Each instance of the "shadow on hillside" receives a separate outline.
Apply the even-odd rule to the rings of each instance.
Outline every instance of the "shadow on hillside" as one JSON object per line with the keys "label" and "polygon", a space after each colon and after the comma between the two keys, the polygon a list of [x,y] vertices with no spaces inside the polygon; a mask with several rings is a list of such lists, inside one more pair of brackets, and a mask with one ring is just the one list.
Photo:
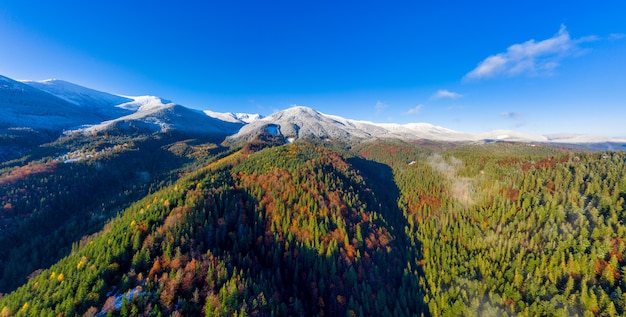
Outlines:
{"label": "shadow on hillside", "polygon": [[398,206],[398,202],[400,198],[400,191],[395,182],[393,172],[388,165],[374,161],[358,157],[346,159],[352,166],[358,170],[364,178],[366,184],[374,193],[377,197],[380,204],[380,213],[384,216],[386,221],[393,227],[389,229],[395,237],[400,240],[402,246],[409,244],[410,239],[406,235],[404,229],[408,224],[407,220]]}
{"label": "shadow on hillside", "polygon": [[[353,157],[346,160],[359,171],[364,178],[367,187],[371,188],[378,199],[379,205],[378,209],[389,225],[388,229],[395,239],[394,243],[402,257],[401,263],[405,269],[408,262],[416,263],[415,258],[421,258],[421,242],[413,246],[405,230],[408,225],[406,218],[398,205],[400,198],[400,190],[395,182],[393,171],[388,165],[360,157]],[[430,315],[423,300],[424,290],[420,289],[419,304],[416,305],[424,308],[424,315]],[[417,278],[414,274],[410,274],[411,281],[411,285],[419,285]],[[424,273],[420,271],[420,275]]]}
{"label": "shadow on hillside", "polygon": [[[226,255],[234,261],[234,267],[248,273],[254,284],[251,288],[273,297],[270,303],[272,312],[282,315],[315,315],[340,316],[354,313],[358,315],[390,315],[397,316],[429,314],[415,275],[405,269],[407,261],[412,260],[414,253],[404,233],[405,222],[396,202],[400,191],[392,185],[391,171],[387,166],[372,162],[360,162],[369,164],[370,171],[379,171],[380,178],[375,189],[380,192],[387,191],[385,200],[393,201],[393,205],[381,199],[378,207],[370,206],[367,210],[375,210],[384,217],[384,221],[372,220],[371,225],[363,225],[363,236],[375,240],[369,247],[366,243],[358,249],[360,256],[347,256],[348,251],[342,246],[330,252],[323,246],[315,246],[305,239],[298,238],[298,232],[271,227],[269,220],[273,216],[266,214],[265,208],[246,189],[239,189],[235,195],[240,197],[237,209],[246,214],[245,218],[255,220],[244,225],[240,222],[241,217],[228,216],[228,207],[224,218],[229,227],[208,234],[224,238],[218,243],[208,244],[213,253]],[[378,240],[383,226],[396,238],[386,246]],[[357,218],[345,217],[346,227],[352,227]],[[279,202],[266,202],[273,205]],[[322,224],[309,224],[317,227]],[[387,178],[391,183],[382,181]],[[261,315],[269,311],[260,311]]]}

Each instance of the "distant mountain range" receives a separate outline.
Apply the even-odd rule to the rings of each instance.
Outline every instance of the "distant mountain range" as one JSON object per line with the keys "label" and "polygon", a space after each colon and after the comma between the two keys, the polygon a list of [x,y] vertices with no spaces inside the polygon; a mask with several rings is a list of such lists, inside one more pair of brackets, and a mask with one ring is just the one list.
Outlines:
{"label": "distant mountain range", "polygon": [[331,139],[343,141],[351,141],[369,139],[399,139],[412,141],[421,140],[428,140],[448,142],[493,142],[500,141],[534,143],[585,144],[626,144],[626,139],[622,139],[599,136],[565,134],[548,136],[528,134],[507,130],[497,130],[480,134],[465,133],[426,123],[411,123],[407,124],[379,123],[346,119],[338,116],[324,114],[308,107],[296,106],[249,123],[241,128],[238,133],[227,138],[232,142],[239,142],[252,140],[261,133],[267,133],[285,137],[289,142],[301,138]]}
{"label": "distant mountain range", "polygon": [[626,144],[626,139],[584,135],[534,135],[505,130],[498,130],[480,134],[465,133],[425,123],[396,124],[359,121],[322,113],[307,107],[297,106],[263,117],[257,114],[235,113],[221,113],[208,110],[194,110],[154,96],[121,96],[91,89],[60,80],[32,81],[16,81],[0,75],[0,130],[4,132],[23,129],[44,130],[54,133],[88,133],[114,131],[147,133],[176,131],[185,133],[217,135],[225,137],[228,142],[235,143],[248,141],[263,133],[284,137],[288,142],[298,139],[331,139],[349,142],[371,139],[429,140],[453,142],[484,142],[501,141],[539,143],[587,144]]}

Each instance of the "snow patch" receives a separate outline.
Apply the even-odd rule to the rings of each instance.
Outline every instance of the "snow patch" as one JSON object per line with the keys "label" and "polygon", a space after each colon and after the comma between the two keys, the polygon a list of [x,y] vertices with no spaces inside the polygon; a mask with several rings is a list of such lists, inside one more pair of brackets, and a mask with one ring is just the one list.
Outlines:
{"label": "snow patch", "polygon": [[172,103],[171,101],[154,96],[136,96],[134,97],[126,96],[133,101],[131,101],[117,105],[116,107],[127,110],[132,111],[144,111],[161,107]]}
{"label": "snow patch", "polygon": [[243,122],[248,123],[254,122],[263,118],[263,116],[259,114],[238,113],[235,113],[235,117],[239,120]]}

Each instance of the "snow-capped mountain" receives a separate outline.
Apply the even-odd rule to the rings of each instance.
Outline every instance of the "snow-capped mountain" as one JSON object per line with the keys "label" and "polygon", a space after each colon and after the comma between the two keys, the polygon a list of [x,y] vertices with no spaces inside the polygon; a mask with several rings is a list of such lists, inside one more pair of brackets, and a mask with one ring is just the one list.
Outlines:
{"label": "snow-capped mountain", "polygon": [[264,117],[259,114],[238,113],[228,112],[224,113],[216,112],[209,110],[202,111],[207,115],[214,118],[229,122],[238,123],[243,123],[245,124],[253,122],[263,118]]}
{"label": "snow-capped mountain", "polygon": [[23,83],[51,94],[59,98],[71,103],[82,107],[86,110],[93,112],[104,120],[112,119],[131,113],[126,109],[115,106],[133,101],[133,99],[117,95],[106,93],[81,86],[61,80],[52,79],[41,81],[21,81]]}
{"label": "snow-capped mountain", "polygon": [[382,139],[391,138],[410,140],[426,139],[444,141],[473,141],[479,139],[475,136],[424,123],[416,123],[404,125],[396,124],[379,124],[366,121],[351,120],[339,116],[324,114],[308,107],[295,106],[251,123],[243,127],[237,134],[232,136],[230,140],[235,143],[249,140],[264,132],[283,136],[289,140],[294,140],[300,138],[331,139],[343,141],[353,141],[376,138]]}
{"label": "snow-capped mountain", "polygon": [[134,110],[135,112],[131,114],[73,131],[74,132],[83,132],[89,134],[95,132],[109,131],[126,132],[143,132],[147,133],[162,132],[169,132],[173,131],[197,134],[211,134],[224,136],[237,132],[243,123],[229,122],[211,117],[198,110],[190,109],[167,100],[152,96],[141,96],[139,97],[131,97],[135,100],[117,106],[129,110]]}
{"label": "snow-capped mountain", "polygon": [[268,133],[282,136],[290,140],[311,138],[320,139],[324,139],[328,138],[343,141],[349,141],[355,139],[363,139],[386,133],[385,129],[365,123],[344,119],[340,117],[326,115],[307,107],[297,106],[285,110],[277,112],[269,116],[251,123],[245,126],[235,135],[230,138],[231,141],[236,142],[251,140],[261,133]]}
{"label": "snow-capped mountain", "polygon": [[466,133],[460,132],[426,123],[411,123],[402,125],[390,123],[378,124],[372,123],[375,125],[379,126],[388,130],[389,132],[387,136],[390,137],[411,140],[417,140],[422,139],[444,141],[455,142],[468,141],[472,141],[475,139],[473,135]]}
{"label": "snow-capped mountain", "polygon": [[307,107],[295,106],[251,123],[245,126],[236,134],[228,138],[230,142],[236,143],[250,140],[262,133],[268,133],[282,136],[291,141],[299,138],[332,139],[343,141],[355,141],[374,138],[385,139],[422,140],[422,139],[449,142],[467,142],[498,141],[544,143],[565,143],[569,144],[592,143],[626,143],[626,139],[621,139],[590,136],[548,136],[528,134],[506,130],[497,130],[480,134],[475,134],[460,132],[426,123],[395,124],[391,123],[376,123],[364,121],[351,120],[337,116],[324,114]]}
{"label": "snow-capped mountain", "polygon": [[199,110],[193,110],[160,98],[151,96],[127,97],[102,92],[59,80],[50,80],[41,82],[27,81],[21,82],[0,75],[0,162],[19,157],[28,151],[55,140],[64,134],[90,135],[99,132],[126,134],[149,134],[163,132],[172,132],[208,136],[218,141],[229,135],[234,134],[245,124],[244,120],[254,120],[254,115],[236,115],[238,122],[225,121],[211,117]]}
{"label": "snow-capped mountain", "polygon": [[550,142],[557,143],[599,143],[614,142],[616,138],[612,138],[601,136],[593,135],[571,134],[556,134],[552,135],[548,135],[546,136]]}
{"label": "snow-capped mountain", "polygon": [[201,134],[229,135],[237,132],[246,119],[253,120],[255,115],[242,114],[232,115],[239,121],[225,120],[212,117],[199,110],[193,110],[158,97],[150,96],[127,97],[102,92],[60,80],[32,81],[16,81],[0,75],[0,129],[21,129],[44,130],[59,134],[80,132],[89,133],[109,130],[146,133],[174,131]]}
{"label": "snow-capped mountain", "polygon": [[152,96],[140,96],[136,97],[120,96],[95,90],[60,80],[34,81],[16,81],[0,75],[0,130],[7,132],[22,129],[59,133],[67,131],[89,134],[104,131],[152,133],[177,131],[186,133],[228,136],[227,140],[233,144],[251,140],[264,132],[284,137],[288,141],[299,139],[333,139],[338,141],[353,142],[370,139],[433,140],[451,142],[480,142],[499,141],[572,144],[610,144],[617,143],[626,144],[626,139],[620,139],[583,135],[535,135],[503,130],[498,130],[480,134],[464,133],[426,123],[399,124],[387,123],[382,124],[348,119],[334,115],[324,114],[308,107],[297,106],[263,117],[259,115],[233,112],[222,113],[209,110],[194,110],[161,98]]}
{"label": "snow-capped mountain", "polygon": [[50,131],[58,131],[75,126],[88,123],[98,123],[101,119],[93,113],[86,111],[80,106],[29,85],[10,79],[6,77],[0,76],[0,128],[20,129],[24,128],[33,129],[40,129]]}

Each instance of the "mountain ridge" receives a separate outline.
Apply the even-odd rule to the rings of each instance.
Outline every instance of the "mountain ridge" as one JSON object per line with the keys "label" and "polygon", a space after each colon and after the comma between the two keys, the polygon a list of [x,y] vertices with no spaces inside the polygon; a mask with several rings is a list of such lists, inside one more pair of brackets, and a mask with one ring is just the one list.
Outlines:
{"label": "mountain ridge", "polygon": [[128,110],[116,107],[117,105],[133,101],[133,99],[92,89],[62,80],[56,79],[50,79],[41,81],[20,81],[23,83],[51,94],[69,102],[94,111],[105,120],[111,119],[128,114]]}
{"label": "mountain ridge", "polygon": [[[121,96],[95,90],[61,80],[31,81],[16,81],[2,76],[0,95],[0,104],[4,100],[3,119],[0,123],[8,128],[30,128],[89,132],[102,131],[112,127],[135,127],[134,131],[142,131],[150,133],[172,131],[223,135],[229,144],[238,144],[252,140],[260,134],[267,133],[283,137],[288,143],[300,139],[332,139],[344,142],[357,142],[369,139],[399,139],[407,141],[426,140],[449,142],[501,142],[576,144],[626,144],[626,138],[573,134],[536,135],[509,130],[495,130],[483,133],[468,133],[426,123],[378,123],[350,119],[320,112],[310,107],[294,106],[274,113],[266,117],[256,114],[230,112],[222,113],[209,110],[195,110],[155,96]],[[20,103],[8,100],[13,93],[8,92],[7,86],[21,85],[21,95],[31,95]],[[54,112],[44,108],[47,104],[53,104]],[[52,121],[48,116],[54,116],[59,118]]]}
{"label": "mountain ridge", "polygon": [[554,143],[573,144],[596,143],[626,143],[626,138],[614,138],[602,136],[561,134],[555,134],[548,136],[523,133],[511,130],[496,130],[477,134],[461,132],[427,123],[410,123],[406,124],[388,123],[378,123],[348,119],[339,116],[325,114],[304,106],[294,106],[253,122],[245,126],[236,134],[229,137],[230,141],[235,143],[248,141],[262,133],[278,134],[292,141],[299,138],[336,139],[347,142],[372,138],[385,139],[399,139],[407,141],[428,140],[450,142],[490,142],[501,141],[531,143]]}
{"label": "mountain ridge", "polygon": [[163,103],[163,99],[156,99],[139,107],[137,111],[128,115],[74,131],[87,133],[98,132],[102,132],[114,127],[123,131],[129,129],[142,131],[151,133],[158,132],[170,132],[174,131],[187,133],[202,134],[228,135],[234,133],[242,126],[238,123],[225,121],[204,115],[200,110],[191,109],[175,103]]}
{"label": "mountain ridge", "polygon": [[85,114],[82,110],[80,106],[69,102],[54,95],[31,86],[0,75],[0,126],[10,128],[32,128],[48,130],[58,130],[73,125],[77,125],[83,123],[94,123],[98,121],[98,118],[92,114]]}

